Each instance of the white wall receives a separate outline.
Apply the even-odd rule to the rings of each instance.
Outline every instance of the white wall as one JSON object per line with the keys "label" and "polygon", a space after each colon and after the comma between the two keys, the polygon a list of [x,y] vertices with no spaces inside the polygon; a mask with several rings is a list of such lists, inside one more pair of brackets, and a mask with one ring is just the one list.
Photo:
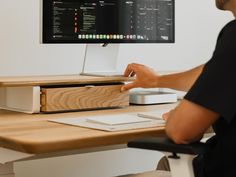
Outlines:
{"label": "white wall", "polygon": [[45,74],[43,75],[54,74],[61,74],[78,73],[82,64],[82,59],[84,52],[84,45],[48,45],[40,43],[41,37],[41,22],[40,24],[41,11],[40,7],[41,0],[0,0],[0,20],[1,24],[0,33],[0,75],[21,75],[34,74],[38,75]]}
{"label": "white wall", "polygon": [[[0,76],[9,75],[41,75],[64,74],[72,74],[79,73],[82,68],[82,64],[85,46],[73,44],[74,45],[48,45],[40,43],[41,36],[40,32],[41,27],[40,22],[41,11],[40,6],[40,0],[0,0]],[[202,0],[176,0],[176,42],[173,44],[132,44],[121,45],[118,63],[121,70],[130,62],[140,62],[151,66],[159,70],[182,70],[199,64],[207,61],[212,54],[216,39],[220,29],[227,21],[232,18],[231,14],[215,10],[214,1]],[[64,159],[64,165],[61,165],[62,159],[56,159],[52,162],[46,163],[44,160],[40,167],[39,162],[19,163],[16,169],[21,173],[18,177],[35,177],[38,175],[33,173],[27,169],[40,169],[45,174],[39,177],[46,176],[47,167],[53,164],[54,174],[56,174],[56,169],[60,169],[61,173],[54,176],[63,176],[63,171],[67,168],[76,164],[75,161],[80,160],[78,163],[88,163],[97,160],[95,155],[92,157],[90,156],[81,161],[81,156],[74,157],[75,162],[68,159]],[[112,151],[113,158],[121,157],[125,161],[132,157],[123,152],[117,151]],[[96,176],[93,171],[89,170],[77,176]],[[149,158],[151,164],[155,163],[155,159]],[[131,169],[132,163],[130,166],[126,163],[126,168]],[[105,153],[104,158],[110,155]],[[105,164],[110,164],[108,159]],[[132,152],[126,151],[129,155]]]}
{"label": "white wall", "polygon": [[[82,63],[85,47],[83,44],[57,45],[51,44],[49,45],[40,43],[41,35],[40,31],[41,27],[40,22],[41,11],[40,6],[40,0],[0,0],[0,60],[0,75],[39,75],[62,74],[70,74],[79,73],[82,68]],[[122,69],[130,62],[141,62],[152,66],[159,70],[178,70],[191,67],[206,61],[210,57],[214,47],[217,35],[220,29],[232,16],[228,13],[217,11],[213,1],[199,0],[176,0],[176,40],[175,44],[132,44],[121,45],[119,60],[119,68]]]}

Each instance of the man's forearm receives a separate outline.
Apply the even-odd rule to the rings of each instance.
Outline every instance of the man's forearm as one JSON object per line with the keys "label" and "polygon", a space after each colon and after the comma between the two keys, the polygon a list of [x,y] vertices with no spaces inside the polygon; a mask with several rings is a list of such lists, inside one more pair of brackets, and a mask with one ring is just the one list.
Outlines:
{"label": "man's forearm", "polygon": [[193,84],[201,73],[204,66],[205,65],[201,65],[197,67],[187,71],[179,73],[172,74],[160,76],[159,80],[158,78],[158,83],[157,87],[164,88],[169,88],[182,91],[187,91],[191,88]]}

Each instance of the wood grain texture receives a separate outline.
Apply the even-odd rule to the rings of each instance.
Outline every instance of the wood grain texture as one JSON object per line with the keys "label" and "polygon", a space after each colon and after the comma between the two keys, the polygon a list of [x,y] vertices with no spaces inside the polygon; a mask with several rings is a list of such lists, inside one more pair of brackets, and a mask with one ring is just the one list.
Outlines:
{"label": "wood grain texture", "polygon": [[89,85],[91,86],[76,87],[54,88],[42,88],[41,91],[42,92],[41,97],[41,112],[46,112],[65,111],[72,110],[93,109],[104,108],[121,107],[129,105],[129,97],[128,92],[121,92],[120,90],[122,85],[114,85],[96,86]]}
{"label": "wood grain texture", "polygon": [[0,87],[9,87],[28,86],[38,86],[57,85],[63,85],[82,84],[86,84],[107,83],[122,82],[129,81],[133,80],[133,78],[123,77],[96,77],[92,76],[72,75],[56,75],[54,76],[26,76],[6,77],[0,77]]}
{"label": "wood grain texture", "polygon": [[35,114],[33,115],[3,110],[0,110],[0,146],[13,149],[24,152],[36,154],[40,154],[44,153],[62,151],[78,149],[99,147],[101,146],[123,144],[131,140],[142,137],[151,136],[159,136],[164,134],[164,127],[132,130],[116,132],[108,132],[102,131],[79,127],[71,126],[49,122],[46,120],[50,119],[78,117],[101,115],[121,114],[128,113],[133,113],[157,110],[160,109],[171,109],[176,105],[172,104],[170,105],[166,104],[165,105],[143,106],[132,106],[120,109],[101,110],[93,111],[86,111],[65,113],[49,114]]}

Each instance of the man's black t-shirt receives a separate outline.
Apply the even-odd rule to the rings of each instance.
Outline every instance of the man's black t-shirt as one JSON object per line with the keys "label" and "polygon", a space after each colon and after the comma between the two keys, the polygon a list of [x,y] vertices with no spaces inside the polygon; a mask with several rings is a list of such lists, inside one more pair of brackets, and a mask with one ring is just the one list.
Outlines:
{"label": "man's black t-shirt", "polygon": [[218,38],[216,47],[212,57],[205,65],[203,71],[199,77],[185,97],[188,100],[202,106],[219,114],[220,118],[214,123],[213,128],[216,134],[214,137],[210,138],[207,142],[210,148],[208,152],[202,156],[195,159],[194,164],[195,170],[197,170],[197,177],[236,177],[236,20],[233,20],[224,27],[220,33]]}

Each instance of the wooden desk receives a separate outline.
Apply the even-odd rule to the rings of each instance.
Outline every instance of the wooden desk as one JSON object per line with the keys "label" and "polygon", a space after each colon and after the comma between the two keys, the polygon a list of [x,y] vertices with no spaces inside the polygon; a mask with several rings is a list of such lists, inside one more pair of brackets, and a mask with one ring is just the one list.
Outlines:
{"label": "wooden desk", "polygon": [[[33,115],[9,111],[4,110],[0,110],[0,147],[30,154],[39,155],[54,153],[60,154],[66,151],[86,149],[89,148],[97,148],[112,145],[126,144],[129,140],[147,136],[159,136],[164,135],[164,127],[132,130],[117,132],[108,132],[60,124],[48,122],[47,119],[57,118],[90,116],[98,115],[119,114],[135,112],[140,112],[151,111],[161,109],[170,109],[176,106],[175,104],[166,104],[164,105],[142,106],[131,106],[126,108],[105,110],[88,111],[64,113],[50,114],[33,114]],[[14,173],[12,171],[10,177],[14,177]],[[0,169],[4,167],[4,165],[0,165]],[[0,177],[1,177],[1,170],[0,172]]]}
{"label": "wooden desk", "polygon": [[[171,104],[172,105],[165,104],[167,105],[143,106],[130,106],[125,108],[115,109],[64,113],[50,114],[28,114],[4,110],[0,110],[0,162],[8,162],[8,164],[0,165],[0,177],[14,177],[13,162],[30,157],[39,158],[55,156],[59,156],[65,154],[73,154],[91,149],[94,151],[104,150],[104,147],[109,148],[119,145],[125,144],[129,141],[137,138],[149,136],[159,136],[164,135],[164,127],[154,128],[150,128],[133,130],[116,132],[109,132],[90,129],[54,123],[46,121],[49,119],[78,117],[99,115],[120,114],[126,113],[151,111],[159,109],[172,109],[175,105]],[[51,76],[5,77],[0,77],[0,90],[2,89],[0,96],[2,99],[2,104],[0,100],[0,106],[7,107],[4,101],[8,102],[6,98],[7,93],[6,89],[12,90],[12,88],[20,89],[29,87],[54,86],[85,84],[97,84],[104,83],[108,84],[116,82],[123,82],[130,81],[130,78],[118,77],[107,77],[107,78],[84,76],[68,75],[70,76]],[[24,104],[25,96],[24,98],[20,92],[20,96],[18,99],[10,94],[12,101],[19,101],[19,105],[30,105],[26,100]],[[37,105],[40,106],[38,98],[37,101]],[[42,94],[39,90],[37,93]],[[28,90],[24,91],[28,94]]]}
{"label": "wooden desk", "polygon": [[0,146],[23,152],[37,154],[60,151],[85,148],[89,148],[117,144],[123,144],[135,138],[146,136],[159,136],[164,134],[163,128],[157,128],[139,129],[130,131],[110,132],[96,130],[79,127],[65,125],[56,123],[48,122],[47,119],[57,118],[76,117],[114,114],[149,111],[169,107],[173,107],[174,105],[165,104],[167,105],[143,106],[131,106],[126,108],[105,110],[65,113],[49,114],[36,114],[32,115],[2,110],[0,112]]}

